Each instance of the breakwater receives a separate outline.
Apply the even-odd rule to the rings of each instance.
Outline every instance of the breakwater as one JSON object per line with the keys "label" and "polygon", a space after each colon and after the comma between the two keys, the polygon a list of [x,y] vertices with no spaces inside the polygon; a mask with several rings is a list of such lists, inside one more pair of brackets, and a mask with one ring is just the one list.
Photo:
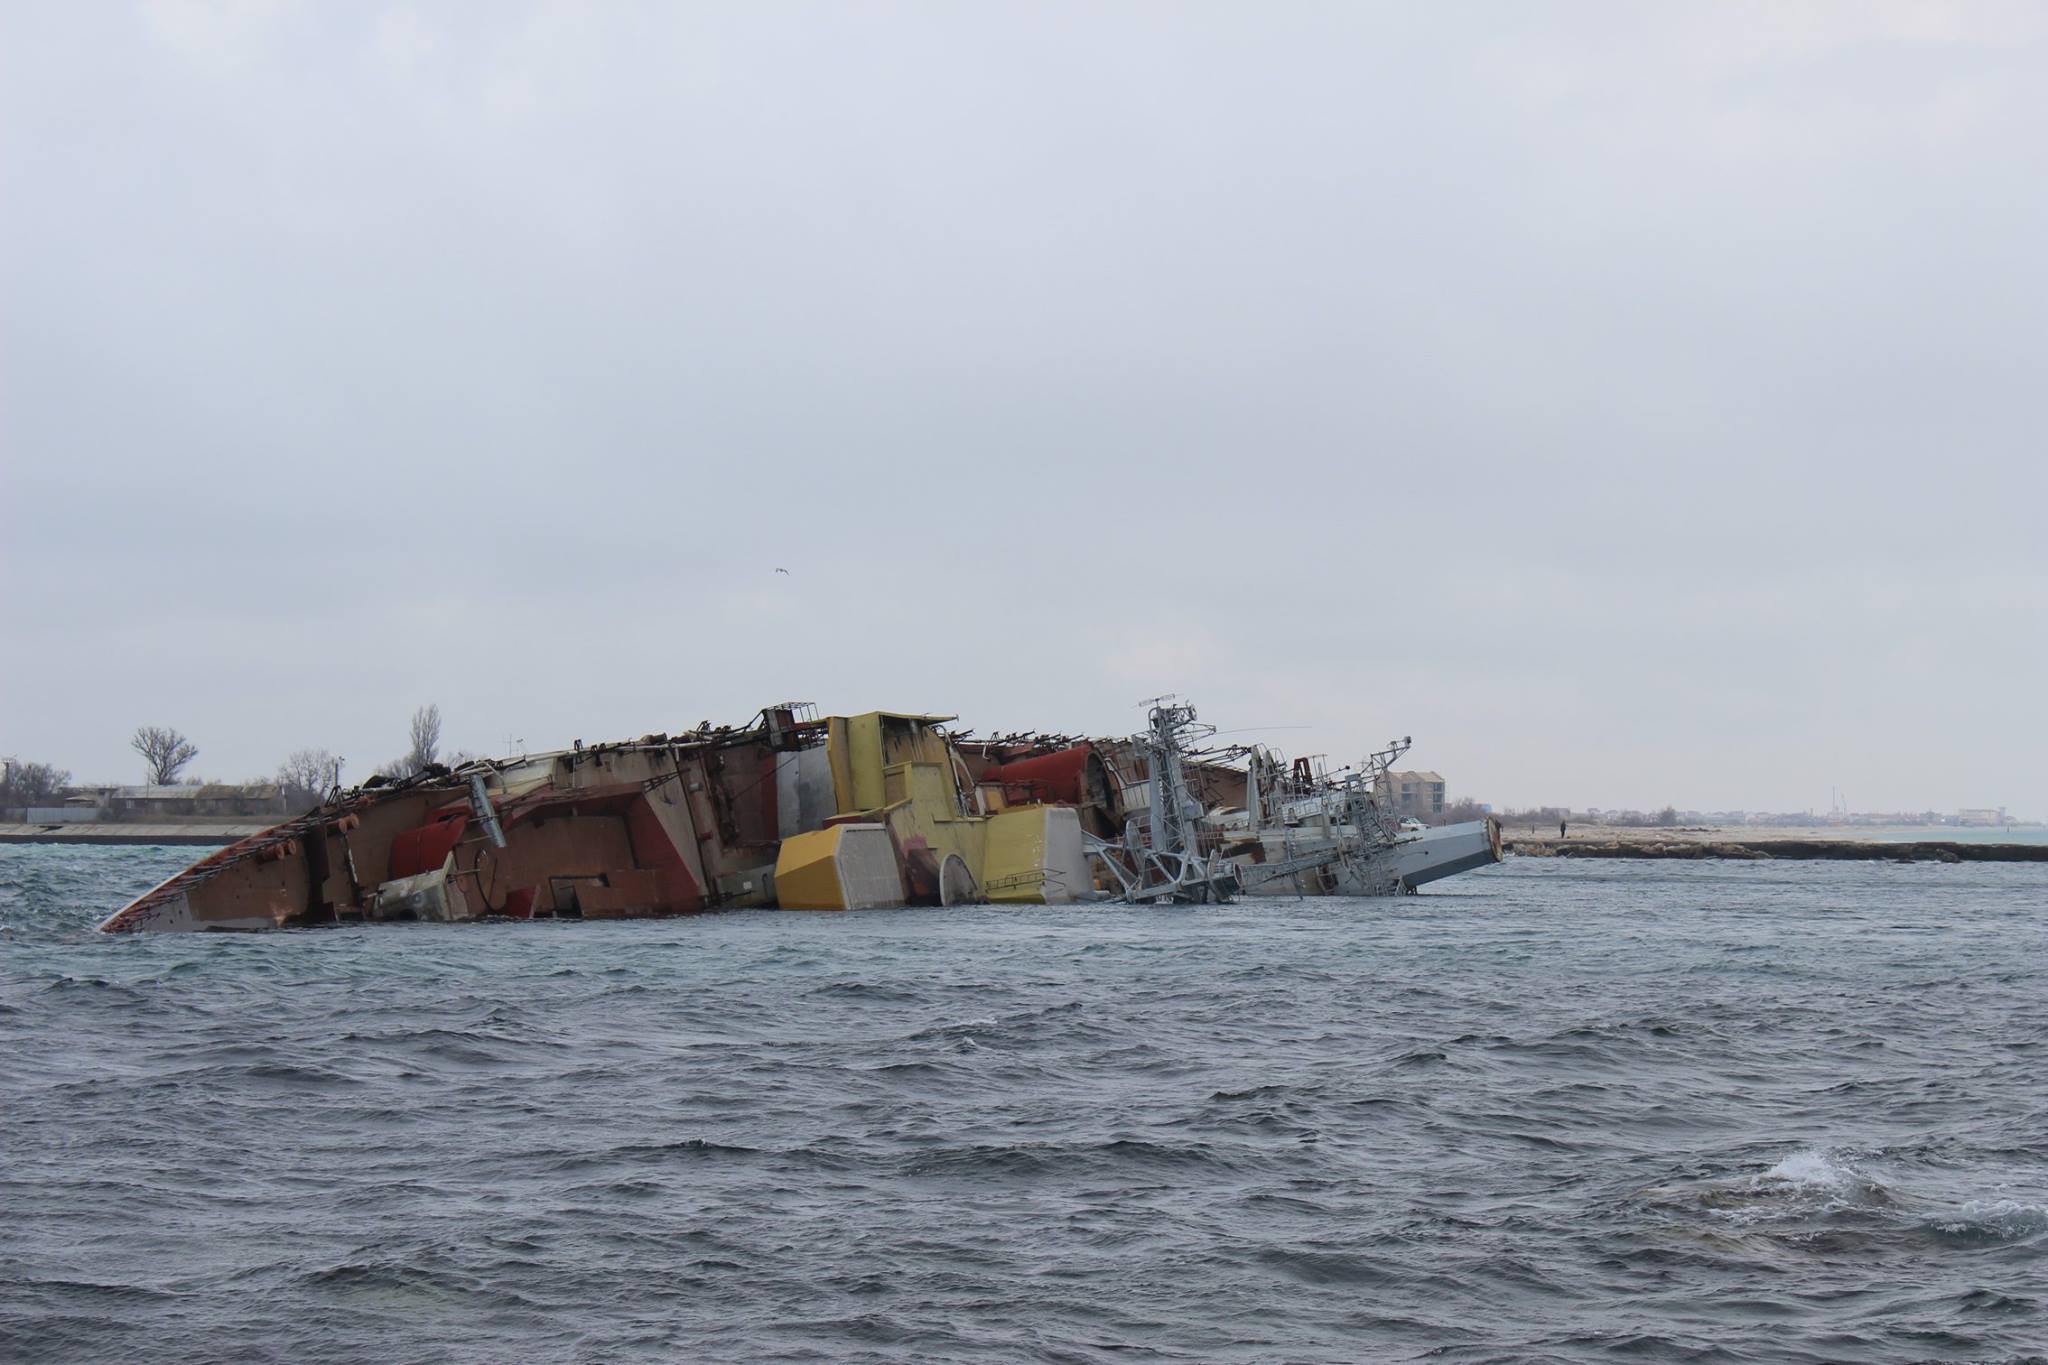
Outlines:
{"label": "breakwater", "polygon": [[139,822],[90,822],[55,824],[0,824],[0,844],[140,845],[157,846],[212,846],[233,844],[268,827],[262,819],[231,821]]}
{"label": "breakwater", "polygon": [[2048,844],[1988,843],[1942,840],[1895,842],[1854,839],[1776,838],[1647,840],[1643,839],[1561,839],[1521,837],[1503,840],[1504,851],[1515,856],[1602,859],[1659,859],[1808,860],[1918,862],[2048,862]]}

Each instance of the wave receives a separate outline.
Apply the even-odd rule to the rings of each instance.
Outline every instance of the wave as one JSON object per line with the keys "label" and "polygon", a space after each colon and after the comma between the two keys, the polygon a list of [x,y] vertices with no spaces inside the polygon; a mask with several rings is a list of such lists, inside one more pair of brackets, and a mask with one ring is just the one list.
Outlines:
{"label": "wave", "polygon": [[1935,1231],[1945,1236],[1980,1243],[2000,1243],[2026,1241],[2048,1234],[2048,1205],[2005,1199],[1967,1201],[1956,1209],[1952,1216],[1936,1219],[1930,1225]]}
{"label": "wave", "polygon": [[805,993],[812,998],[839,999],[893,1003],[918,1003],[925,997],[912,990],[894,988],[877,983],[858,981],[843,981],[824,984]]}
{"label": "wave", "polygon": [[1107,1177],[1116,1171],[1197,1167],[1225,1170],[1235,1167],[1207,1143],[1167,1143],[1121,1138],[1092,1143],[984,1144],[946,1147],[912,1156],[902,1164],[905,1174],[924,1177],[1024,1175]]}
{"label": "wave", "polygon": [[1769,1262],[1788,1252],[1801,1255],[1880,1257],[1897,1252],[2031,1245],[2048,1239],[2048,1204],[2009,1198],[1947,1201],[1930,1192],[1912,1189],[1909,1177],[1880,1177],[1842,1149],[1800,1148],[1753,1173],[1650,1188],[1638,1194],[1636,1202],[1673,1220],[1665,1225],[1678,1230],[1691,1224],[1707,1248]]}

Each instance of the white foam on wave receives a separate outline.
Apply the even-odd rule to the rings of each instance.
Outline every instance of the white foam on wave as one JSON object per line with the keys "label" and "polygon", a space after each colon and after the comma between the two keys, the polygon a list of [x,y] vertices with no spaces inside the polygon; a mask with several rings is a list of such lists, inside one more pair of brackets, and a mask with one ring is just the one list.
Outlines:
{"label": "white foam on wave", "polygon": [[1863,1183],[1862,1173],[1822,1150],[1813,1149],[1800,1151],[1789,1155],[1758,1177],[1758,1181],[1830,1190],[1845,1190]]}

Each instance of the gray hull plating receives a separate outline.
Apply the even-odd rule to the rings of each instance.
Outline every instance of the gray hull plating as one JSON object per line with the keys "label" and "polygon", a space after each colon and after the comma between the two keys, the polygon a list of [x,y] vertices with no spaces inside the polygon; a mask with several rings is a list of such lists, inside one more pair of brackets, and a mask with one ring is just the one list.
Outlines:
{"label": "gray hull plating", "polygon": [[[1500,826],[1490,819],[1401,834],[1393,843],[1374,846],[1349,825],[1334,825],[1322,830],[1266,831],[1260,839],[1266,856],[1261,861],[1242,864],[1245,874],[1244,894],[1259,896],[1335,895],[1375,896],[1403,894],[1431,882],[1501,861]],[[1261,875],[1260,868],[1313,863],[1290,875]]]}
{"label": "gray hull plating", "polygon": [[1439,827],[1402,836],[1379,860],[1404,891],[1462,872],[1490,865],[1501,860],[1500,829],[1493,820],[1485,820]]}

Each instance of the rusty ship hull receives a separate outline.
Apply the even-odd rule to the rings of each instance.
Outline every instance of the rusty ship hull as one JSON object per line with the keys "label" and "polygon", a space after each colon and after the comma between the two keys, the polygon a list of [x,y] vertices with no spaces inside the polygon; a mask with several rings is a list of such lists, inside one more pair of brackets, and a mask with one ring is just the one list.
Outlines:
{"label": "rusty ship hull", "polygon": [[749,903],[773,868],[780,837],[772,778],[777,760],[803,737],[793,724],[671,739],[665,736],[474,765],[338,795],[315,810],[215,852],[125,906],[102,925],[103,930],[264,929],[380,920],[563,917],[597,918],[690,913],[712,906]]}

